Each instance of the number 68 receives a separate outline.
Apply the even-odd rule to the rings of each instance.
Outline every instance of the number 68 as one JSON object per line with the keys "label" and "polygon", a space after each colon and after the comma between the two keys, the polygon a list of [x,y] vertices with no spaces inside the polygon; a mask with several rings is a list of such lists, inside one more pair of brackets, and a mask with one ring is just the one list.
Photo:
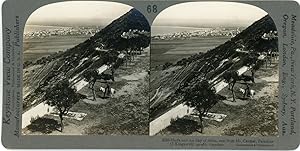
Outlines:
{"label": "number 68", "polygon": [[148,5],[147,8],[147,12],[150,13],[157,13],[157,5]]}

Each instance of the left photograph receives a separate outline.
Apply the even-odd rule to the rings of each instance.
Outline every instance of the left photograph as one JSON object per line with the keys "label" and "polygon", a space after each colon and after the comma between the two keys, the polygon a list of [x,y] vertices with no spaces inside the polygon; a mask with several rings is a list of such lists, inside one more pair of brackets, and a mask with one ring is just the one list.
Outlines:
{"label": "left photograph", "polygon": [[31,14],[26,23],[23,36],[23,96],[22,135],[149,135],[149,96],[150,42],[150,26],[146,18],[139,11],[132,7],[124,4],[113,2],[83,1],[73,1],[49,4],[38,9]]}

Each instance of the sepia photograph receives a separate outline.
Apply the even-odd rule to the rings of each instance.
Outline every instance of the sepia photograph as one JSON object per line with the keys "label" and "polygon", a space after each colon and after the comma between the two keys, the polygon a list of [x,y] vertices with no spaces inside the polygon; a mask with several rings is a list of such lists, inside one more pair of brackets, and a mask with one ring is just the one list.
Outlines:
{"label": "sepia photograph", "polygon": [[83,1],[72,1],[49,4],[41,7],[33,12],[28,19],[25,26],[23,37],[23,96],[22,135],[149,135],[149,92],[150,44],[150,26],[144,15],[134,8],[124,4],[113,2]]}
{"label": "sepia photograph", "polygon": [[278,136],[278,100],[279,62],[277,29],[271,17],[263,10],[252,5],[230,2],[189,2],[171,6],[159,13],[151,27],[150,102],[150,120],[149,135],[164,136],[176,135],[197,136],[246,136],[250,137],[271,136]]}
{"label": "sepia photograph", "polygon": [[228,150],[232,149],[247,150],[289,150],[299,148],[298,122],[297,81],[296,74],[300,72],[297,66],[298,48],[297,37],[299,5],[296,1],[263,0],[259,1],[247,0],[228,1],[174,0],[65,0],[3,0],[2,7],[3,71],[2,102],[2,144],[4,148],[13,149],[141,149],[215,149]]}

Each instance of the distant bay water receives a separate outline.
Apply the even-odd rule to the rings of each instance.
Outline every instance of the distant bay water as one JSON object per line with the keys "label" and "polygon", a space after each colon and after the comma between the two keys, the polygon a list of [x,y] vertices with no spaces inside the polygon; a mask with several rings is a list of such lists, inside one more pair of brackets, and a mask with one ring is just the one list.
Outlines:
{"label": "distant bay water", "polygon": [[70,27],[56,26],[52,26],[36,25],[26,25],[24,29],[24,33],[26,34],[27,33],[38,32],[36,31],[50,30],[65,29],[72,28]]}
{"label": "distant bay water", "polygon": [[151,29],[151,35],[153,36],[169,34],[181,32],[196,31],[207,31],[211,29],[212,28],[201,28],[191,27],[187,27],[171,26],[152,26]]}
{"label": "distant bay water", "polygon": [[[42,57],[51,55],[52,54],[59,51],[64,51],[77,45],[83,42],[89,38],[91,36],[85,35],[58,35],[54,36],[39,38],[30,38],[24,39],[23,47],[24,55],[23,57],[24,61],[34,61]],[[72,28],[73,27],[52,26],[31,25],[26,25],[24,30],[24,34],[29,33],[46,30],[51,31],[51,30],[66,29]]]}
{"label": "distant bay water", "polygon": [[[178,60],[189,57],[190,56],[199,53],[199,52],[204,53],[211,49],[212,49],[224,43],[230,39],[230,37],[226,36],[217,37],[200,37],[196,39],[185,39],[163,40],[152,40],[151,43],[151,68],[154,69],[157,65],[162,65],[168,62],[172,63],[176,63]],[[151,32],[152,36],[169,34],[181,32],[202,31],[209,31],[213,28],[200,28],[188,27],[166,26],[152,26]]]}

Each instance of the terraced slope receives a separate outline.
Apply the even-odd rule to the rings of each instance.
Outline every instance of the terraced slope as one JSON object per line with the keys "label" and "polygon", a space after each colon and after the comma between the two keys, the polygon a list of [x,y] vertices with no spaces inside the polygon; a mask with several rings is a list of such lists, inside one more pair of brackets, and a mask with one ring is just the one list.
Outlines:
{"label": "terraced slope", "polygon": [[65,78],[71,79],[76,76],[81,76],[86,70],[98,68],[106,64],[110,64],[116,60],[121,51],[129,47],[148,47],[151,38],[145,37],[139,40],[145,43],[129,43],[123,38],[121,36],[123,32],[127,32],[131,29],[136,29],[142,31],[150,32],[150,26],[145,17],[140,12],[135,9],[130,10],[130,11],[114,21],[90,38],[74,47],[62,52],[57,53],[47,57],[42,58],[31,64],[27,65],[24,70],[23,79],[24,88],[23,89],[23,112],[24,112],[33,106],[40,103],[46,89],[60,80],[60,79]]}
{"label": "terraced slope", "polygon": [[[199,81],[198,79],[208,79],[212,84],[216,84],[221,79],[221,75],[227,70],[237,70],[244,66],[252,64],[253,56],[248,54],[258,54],[270,50],[278,52],[278,41],[276,38],[271,40],[265,40],[261,37],[265,34],[271,31],[276,31],[276,27],[271,17],[267,15],[254,23],[239,34],[234,37],[230,40],[219,46],[214,49],[210,50],[205,53],[196,54],[188,58],[183,59],[165,69],[166,70],[151,73],[151,88],[150,92],[151,98],[150,107],[150,117],[151,121],[163,114],[175,106],[181,103],[181,94],[185,92],[185,89]],[[242,50],[249,53],[238,52],[237,49]]]}

